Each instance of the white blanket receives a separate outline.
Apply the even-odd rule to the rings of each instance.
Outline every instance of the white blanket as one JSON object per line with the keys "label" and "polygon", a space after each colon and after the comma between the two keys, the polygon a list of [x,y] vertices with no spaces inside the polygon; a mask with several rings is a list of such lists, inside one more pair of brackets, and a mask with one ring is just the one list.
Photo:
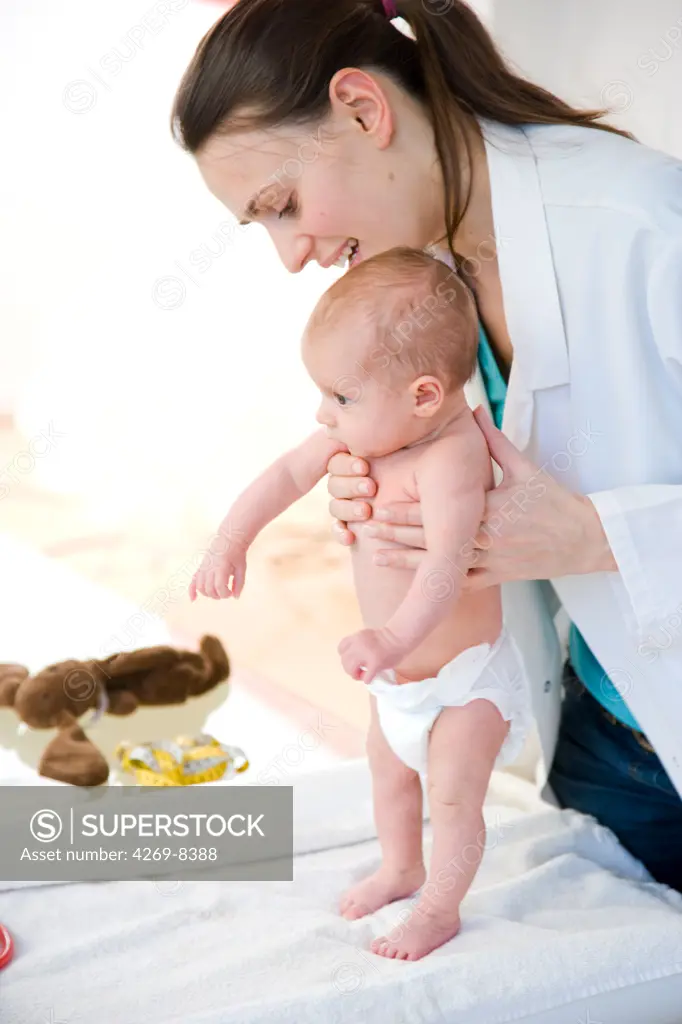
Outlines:
{"label": "white blanket", "polygon": [[[336,903],[343,888],[375,868],[380,854],[373,834],[367,770],[364,762],[354,762],[297,779],[295,881],[288,883],[140,882],[60,885],[18,888],[0,882],[0,917],[15,935],[17,959],[0,974],[0,1023],[9,1024],[51,1021],[139,1024],[384,1024],[498,1024],[514,1020],[667,1024],[677,1020],[669,1006],[682,1006],[682,897],[648,879],[646,872],[618,846],[612,835],[585,817],[538,804],[531,785],[503,773],[494,775],[486,811],[489,835],[483,863],[463,907],[463,928],[454,940],[418,963],[391,962],[367,952],[371,937],[386,932],[410,900],[391,905],[370,918],[348,923],[337,914]],[[623,995],[617,1015],[602,1016],[607,996]],[[664,994],[657,1000],[642,983],[656,979]],[[568,1017],[547,1016],[565,1007]]]}

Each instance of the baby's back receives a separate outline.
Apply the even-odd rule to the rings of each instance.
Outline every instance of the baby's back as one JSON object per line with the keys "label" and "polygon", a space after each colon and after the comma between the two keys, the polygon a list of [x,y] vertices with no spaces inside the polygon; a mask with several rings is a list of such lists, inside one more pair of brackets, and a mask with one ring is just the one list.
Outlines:
{"label": "baby's back", "polygon": [[[430,635],[397,666],[396,671],[403,680],[418,680],[434,676],[441,667],[467,648],[497,639],[502,627],[501,592],[498,586],[471,593],[463,593],[458,602]],[[378,550],[401,546],[393,542],[367,535],[367,524],[348,525],[357,537],[352,550],[355,585],[365,628],[383,627],[402,602],[414,578],[415,570],[376,566],[372,559]],[[417,467],[428,445],[439,444],[438,440],[428,442],[370,461],[370,475],[377,485],[377,494],[369,503],[380,508],[390,502],[419,501]],[[494,485],[493,470],[486,441],[471,414],[456,428],[464,434],[472,456],[468,463],[480,477],[484,490],[490,490]],[[456,579],[457,569],[453,564],[451,576],[439,573],[425,585],[425,595],[435,601],[446,600],[462,579]],[[444,464],[443,473],[457,471],[456,467]]]}

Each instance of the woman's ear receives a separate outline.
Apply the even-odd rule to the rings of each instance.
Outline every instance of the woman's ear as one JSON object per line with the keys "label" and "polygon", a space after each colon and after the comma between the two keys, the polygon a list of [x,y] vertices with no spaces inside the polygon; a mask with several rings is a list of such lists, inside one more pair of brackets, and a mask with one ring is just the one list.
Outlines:
{"label": "woman's ear", "polygon": [[444,389],[440,380],[433,376],[421,376],[411,383],[409,390],[412,401],[413,412],[417,416],[430,419],[442,406],[445,395]]}
{"label": "woman's ear", "polygon": [[345,68],[336,72],[330,82],[329,94],[332,110],[338,119],[352,120],[364,134],[372,137],[383,148],[390,143],[394,133],[393,113],[386,94],[378,79],[369,73],[357,68]]}

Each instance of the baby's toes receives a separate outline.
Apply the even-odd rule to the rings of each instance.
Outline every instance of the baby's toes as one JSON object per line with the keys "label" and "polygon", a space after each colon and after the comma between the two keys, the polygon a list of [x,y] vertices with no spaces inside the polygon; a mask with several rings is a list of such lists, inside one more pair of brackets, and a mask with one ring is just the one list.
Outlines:
{"label": "baby's toes", "polygon": [[370,913],[369,908],[360,903],[351,900],[349,903],[343,916],[347,919],[352,920],[358,919],[365,916]]}
{"label": "baby's toes", "polygon": [[350,897],[346,894],[339,900],[339,910],[342,916],[345,916],[348,911],[352,905],[352,901]]}
{"label": "baby's toes", "polygon": [[385,956],[390,956],[389,950],[392,946],[384,935],[373,940],[370,946],[371,951],[378,955]]}
{"label": "baby's toes", "polygon": [[345,917],[350,917],[356,905],[353,896],[349,893],[345,893],[341,898],[339,905],[341,915]]}

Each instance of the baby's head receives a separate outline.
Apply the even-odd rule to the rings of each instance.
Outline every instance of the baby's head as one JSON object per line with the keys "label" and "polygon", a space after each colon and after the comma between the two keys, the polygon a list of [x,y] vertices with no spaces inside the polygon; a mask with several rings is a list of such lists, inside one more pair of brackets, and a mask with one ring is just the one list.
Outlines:
{"label": "baby's head", "polygon": [[463,388],[475,370],[478,338],[477,312],[471,292],[446,264],[418,250],[398,247],[365,260],[350,270],[322,295],[309,320],[303,336],[302,355],[306,368],[323,396],[317,417],[332,437],[346,444],[352,454],[371,458],[386,455],[426,438],[458,410],[465,407]]}

